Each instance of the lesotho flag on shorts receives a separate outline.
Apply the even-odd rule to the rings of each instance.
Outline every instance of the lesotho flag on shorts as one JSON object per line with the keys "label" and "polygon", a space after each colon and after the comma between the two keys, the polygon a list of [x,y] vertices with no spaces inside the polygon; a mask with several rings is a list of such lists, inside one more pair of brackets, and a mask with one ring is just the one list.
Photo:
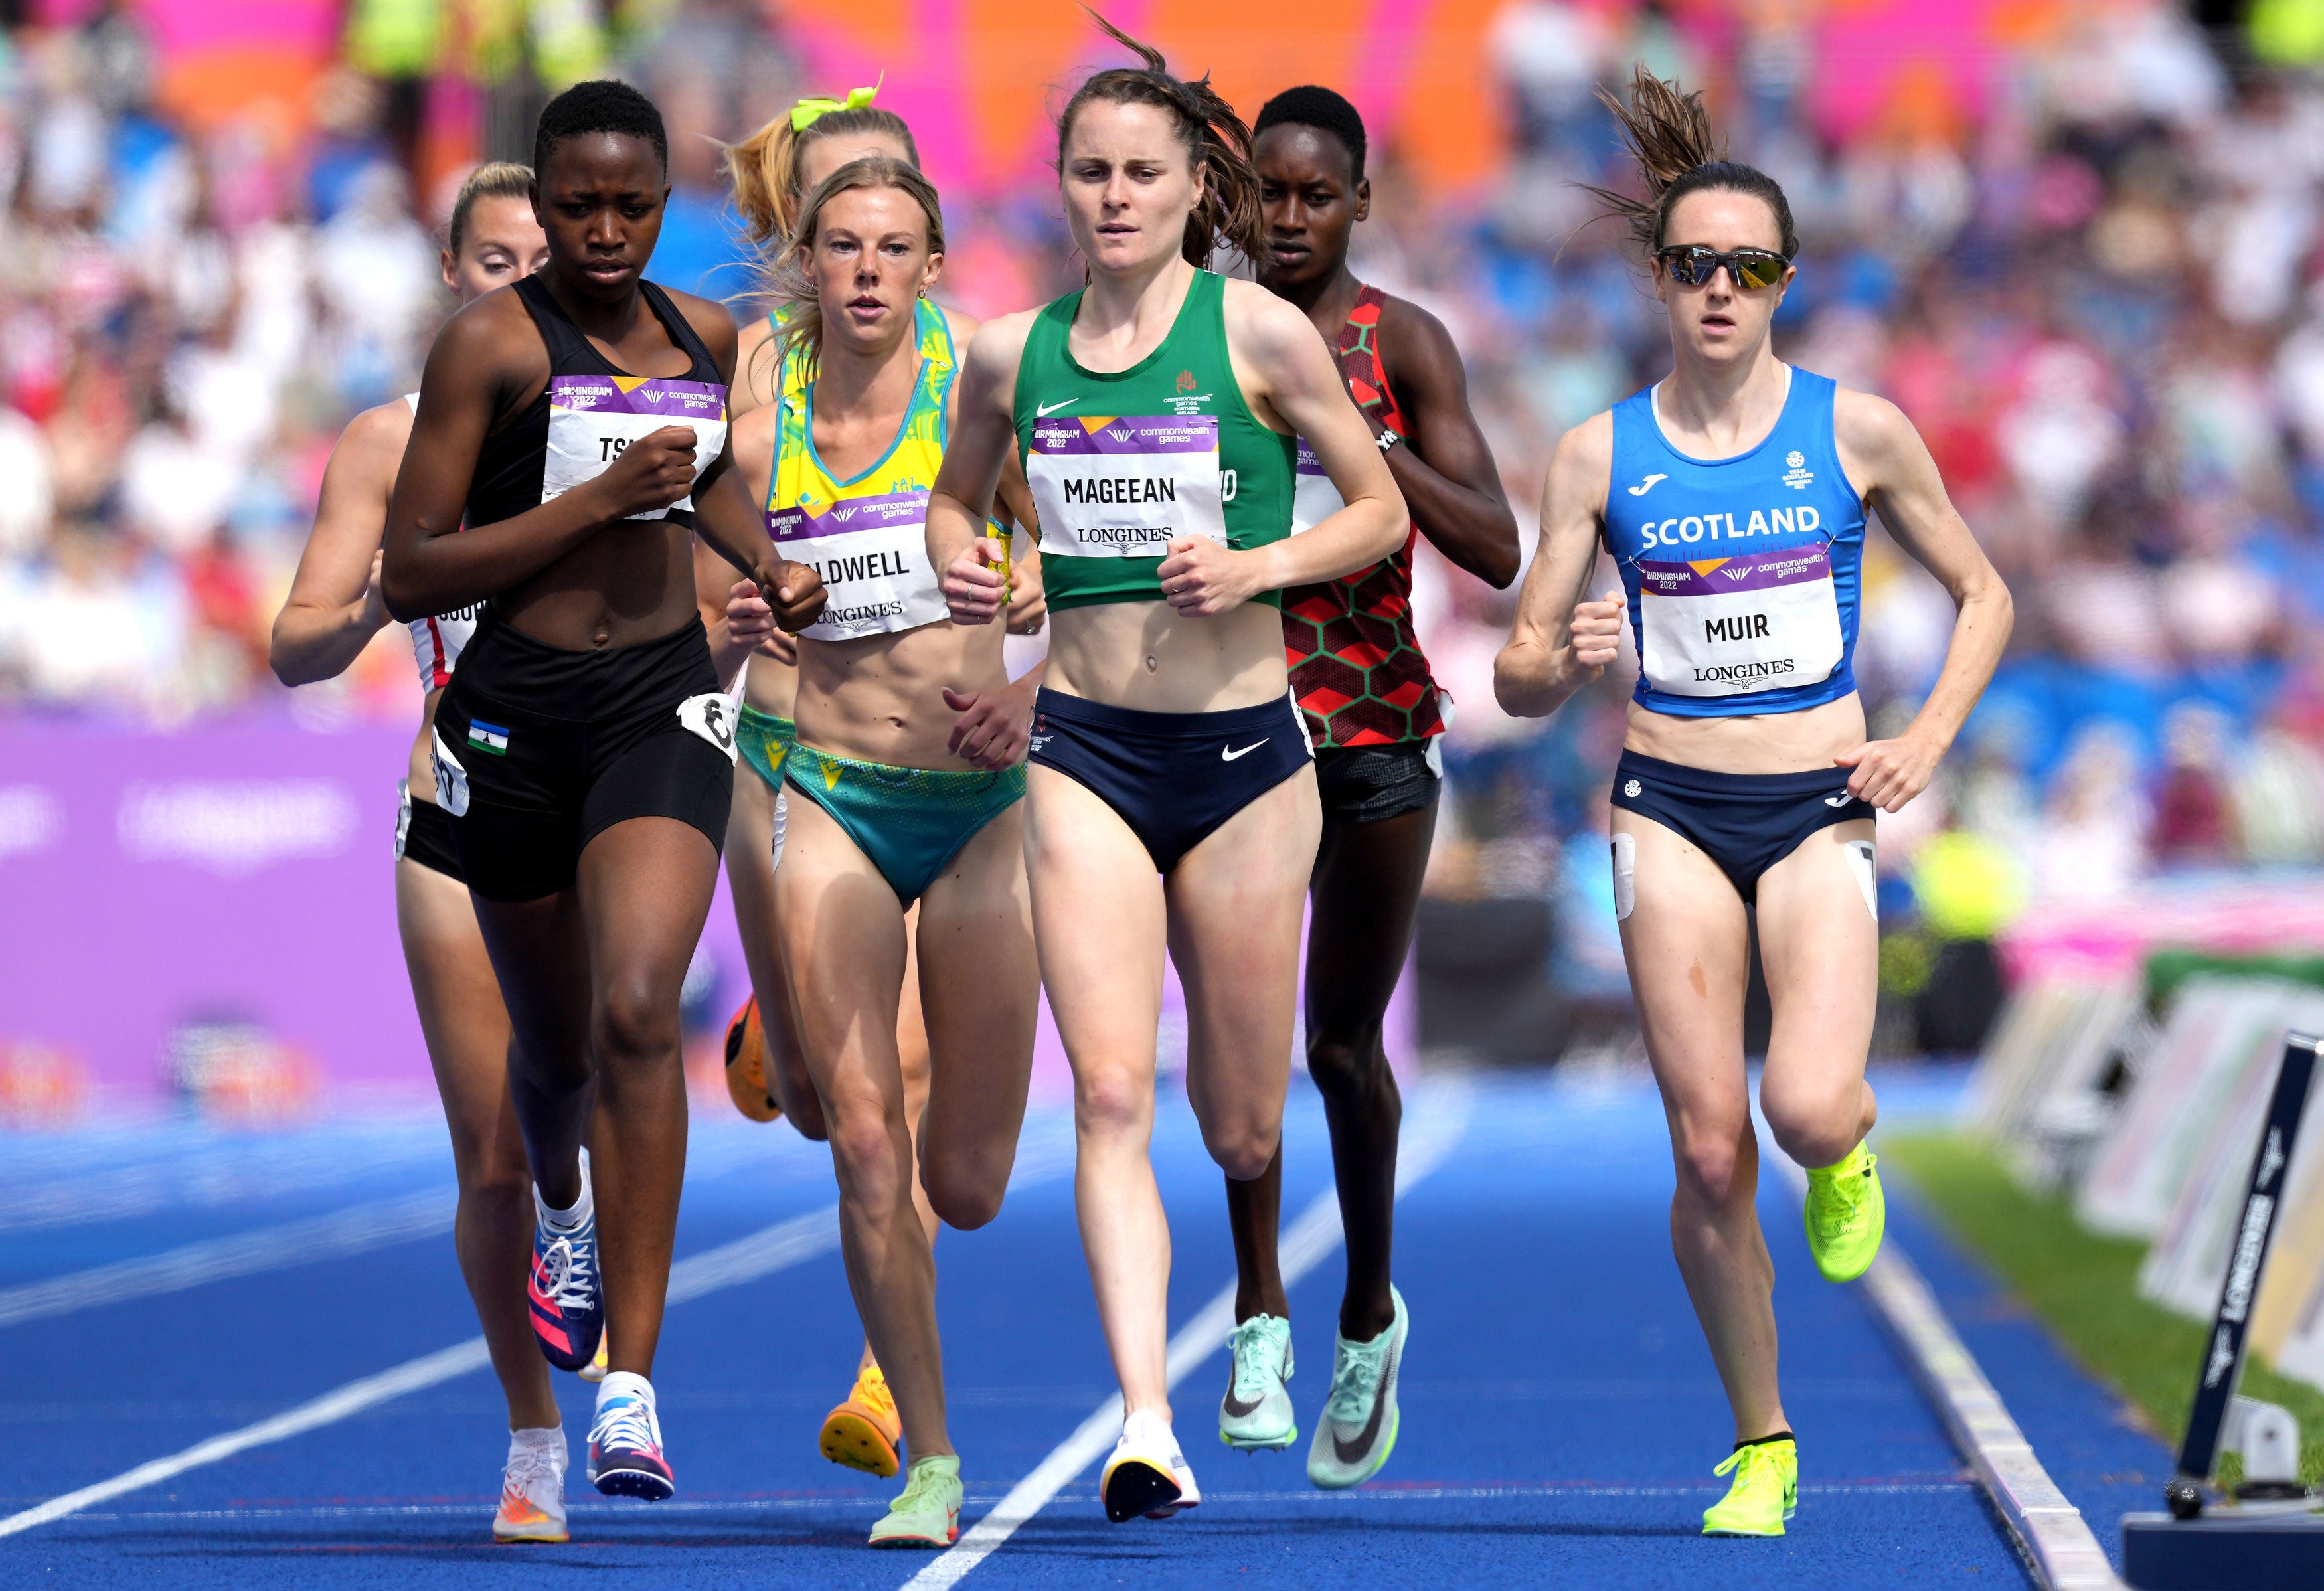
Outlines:
{"label": "lesotho flag on shorts", "polygon": [[468,745],[496,755],[506,755],[509,734],[506,728],[492,725],[480,720],[472,720],[467,738]]}

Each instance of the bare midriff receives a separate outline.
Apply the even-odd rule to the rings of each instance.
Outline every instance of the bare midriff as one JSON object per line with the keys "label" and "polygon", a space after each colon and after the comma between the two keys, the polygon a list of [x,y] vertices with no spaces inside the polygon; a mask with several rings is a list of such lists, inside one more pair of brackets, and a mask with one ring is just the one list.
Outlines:
{"label": "bare midriff", "polygon": [[1852,693],[1832,701],[1783,714],[1690,718],[1657,713],[1633,701],[1628,705],[1626,749],[1668,763],[1712,772],[1753,775],[1794,772],[1833,768],[1833,757],[1865,743],[1866,723],[1859,697]]}
{"label": "bare midriff", "polygon": [[1054,689],[1114,706],[1157,713],[1204,713],[1246,708],[1286,696],[1288,687],[1279,609],[1249,602],[1217,615],[1182,616],[1164,602],[1116,602],[1052,612],[1049,622],[1052,633],[1045,684]]}
{"label": "bare midriff", "polygon": [[945,688],[964,693],[1003,689],[1010,682],[1001,659],[1001,625],[970,627],[938,622],[905,632],[839,642],[802,641],[793,713],[800,745],[852,759],[900,767],[950,771],[969,770],[973,764],[949,753],[946,743],[959,717],[942,699]]}

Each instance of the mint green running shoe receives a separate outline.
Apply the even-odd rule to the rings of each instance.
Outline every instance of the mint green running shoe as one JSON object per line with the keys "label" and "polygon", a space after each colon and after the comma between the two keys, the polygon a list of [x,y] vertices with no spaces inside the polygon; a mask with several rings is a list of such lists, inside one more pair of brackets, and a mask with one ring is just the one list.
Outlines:
{"label": "mint green running shoe", "polygon": [[1784,1523],[1795,1515],[1797,1501],[1797,1460],[1795,1440],[1786,1436],[1739,1447],[1713,1471],[1717,1475],[1735,1474],[1725,1499],[1704,1512],[1702,1532],[1706,1535],[1777,1537],[1784,1535]]}
{"label": "mint green running shoe", "polygon": [[868,1540],[871,1546],[939,1549],[951,1546],[957,1538],[958,1516],[964,1494],[957,1455],[934,1455],[910,1462],[905,1491],[894,1499],[887,1514],[873,1528]]}
{"label": "mint green running shoe", "polygon": [[1232,1361],[1231,1383],[1221,1403],[1219,1427],[1221,1441],[1239,1450],[1282,1449],[1296,1439],[1296,1412],[1285,1384],[1295,1371],[1289,1321],[1261,1313],[1236,1326],[1231,1337]]}
{"label": "mint green running shoe", "polygon": [[1410,1321],[1402,1294],[1391,1287],[1395,1318],[1389,1328],[1370,1341],[1357,1344],[1337,1336],[1331,1392],[1313,1439],[1306,1468],[1311,1483],[1322,1489],[1351,1488],[1378,1474],[1392,1452],[1401,1423],[1396,1392]]}
{"label": "mint green running shoe", "polygon": [[1862,1275],[1877,1256],[1885,1229],[1885,1198],[1877,1172],[1877,1158],[1861,1142],[1836,1166],[1807,1170],[1808,1187],[1803,1207],[1803,1222],[1809,1245],[1821,1273],[1830,1281],[1845,1282]]}

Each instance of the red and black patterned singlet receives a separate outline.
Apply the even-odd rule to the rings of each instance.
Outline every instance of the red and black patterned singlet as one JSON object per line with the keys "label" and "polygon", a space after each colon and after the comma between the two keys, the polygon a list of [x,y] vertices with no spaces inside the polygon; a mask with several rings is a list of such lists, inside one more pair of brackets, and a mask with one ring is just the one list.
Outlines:
{"label": "red and black patterned singlet", "polygon": [[[1288,587],[1282,594],[1284,632],[1293,690],[1316,747],[1377,745],[1417,741],[1443,733],[1439,693],[1416,633],[1411,608],[1412,569],[1416,529],[1400,550],[1377,565],[1330,582]],[[1385,297],[1377,288],[1363,284],[1336,344],[1344,379],[1357,404],[1388,428],[1408,437],[1408,425],[1387,382],[1378,344],[1378,329]]]}

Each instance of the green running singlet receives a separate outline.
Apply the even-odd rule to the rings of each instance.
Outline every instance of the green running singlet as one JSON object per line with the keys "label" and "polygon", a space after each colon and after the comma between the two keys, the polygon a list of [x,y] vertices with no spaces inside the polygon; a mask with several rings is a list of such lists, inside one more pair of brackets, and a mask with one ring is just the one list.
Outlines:
{"label": "green running singlet", "polygon": [[[1027,337],[1015,387],[1014,421],[1041,527],[1040,550],[1050,608],[1163,600],[1157,573],[1169,541],[1183,534],[1203,534],[1239,550],[1272,543],[1290,534],[1296,439],[1262,426],[1244,402],[1230,360],[1223,315],[1224,278],[1198,269],[1169,334],[1154,351],[1128,370],[1110,374],[1087,371],[1071,357],[1066,338],[1083,294],[1072,293],[1044,308]],[[1255,599],[1280,607],[1280,593],[1268,591]]]}

